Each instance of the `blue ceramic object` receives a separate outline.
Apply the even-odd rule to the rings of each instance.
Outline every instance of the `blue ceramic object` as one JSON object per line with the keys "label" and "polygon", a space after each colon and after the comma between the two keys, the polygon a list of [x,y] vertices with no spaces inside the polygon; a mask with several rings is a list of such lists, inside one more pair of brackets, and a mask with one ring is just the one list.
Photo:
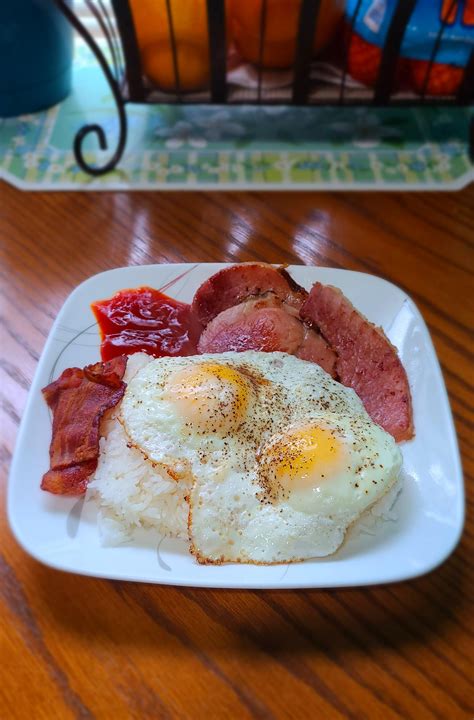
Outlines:
{"label": "blue ceramic object", "polygon": [[0,0],[0,118],[38,111],[60,102],[69,94],[71,87],[72,55],[72,28],[52,0]]}

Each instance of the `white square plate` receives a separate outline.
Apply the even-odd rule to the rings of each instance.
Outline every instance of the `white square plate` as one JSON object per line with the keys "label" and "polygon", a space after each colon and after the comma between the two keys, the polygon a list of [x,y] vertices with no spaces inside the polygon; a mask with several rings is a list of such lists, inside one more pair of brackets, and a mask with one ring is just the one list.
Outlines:
{"label": "white square plate", "polygon": [[407,372],[413,395],[416,438],[402,445],[405,471],[410,476],[397,503],[398,521],[382,523],[375,535],[361,534],[352,538],[332,557],[296,564],[266,567],[247,565],[200,566],[188,552],[184,542],[160,538],[149,531],[133,543],[112,548],[101,546],[96,521],[96,510],[93,502],[53,496],[40,490],[41,476],[48,469],[51,421],[40,390],[69,366],[82,366],[99,360],[99,335],[90,307],[92,301],[109,297],[120,289],[147,285],[163,289],[178,300],[189,301],[200,284],[224,265],[218,264],[184,265],[177,264],[121,268],[96,275],[78,286],[65,303],[54,324],[39,363],[21,425],[9,481],[8,508],[10,524],[17,539],[26,551],[41,562],[58,569],[97,577],[178,585],[245,588],[289,588],[357,586],[403,580],[424,574],[439,565],[454,549],[462,532],[464,513],[464,488],[456,436],[443,378],[427,328],[416,306],[399,288],[377,277],[355,272],[314,267],[293,266],[288,269],[297,282],[308,288],[317,280],[340,287],[357,308],[373,322],[381,326],[398,350]]}

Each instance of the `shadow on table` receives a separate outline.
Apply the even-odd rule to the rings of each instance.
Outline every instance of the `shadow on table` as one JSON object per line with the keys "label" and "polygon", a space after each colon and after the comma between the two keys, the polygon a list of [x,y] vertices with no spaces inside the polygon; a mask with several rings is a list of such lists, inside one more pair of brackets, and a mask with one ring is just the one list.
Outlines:
{"label": "shadow on table", "polygon": [[243,591],[182,588],[100,580],[58,573],[31,561],[38,597],[49,609],[51,620],[65,634],[86,637],[92,646],[108,640],[121,649],[154,647],[157,654],[193,652],[205,656],[221,652],[270,655],[277,663],[282,658],[298,661],[298,657],[322,653],[327,658],[338,659],[343,652],[354,650],[375,653],[382,647],[405,655],[413,644],[427,644],[443,635],[445,626],[462,623],[458,618],[466,600],[468,579],[460,548],[442,567],[424,578],[404,583],[365,589],[290,591]]}

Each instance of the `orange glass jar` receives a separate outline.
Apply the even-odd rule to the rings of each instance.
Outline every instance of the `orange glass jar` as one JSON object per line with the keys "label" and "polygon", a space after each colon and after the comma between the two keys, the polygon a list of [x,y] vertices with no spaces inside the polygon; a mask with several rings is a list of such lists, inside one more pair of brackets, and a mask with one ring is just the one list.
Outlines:
{"label": "orange glass jar", "polygon": [[[180,90],[187,92],[206,88],[209,84],[210,68],[206,0],[170,0],[171,11],[176,48]],[[164,91],[176,91],[178,86],[173,59],[171,38],[166,0],[130,0],[141,57],[143,72],[152,83]]]}
{"label": "orange glass jar", "polygon": [[[301,0],[267,0],[264,44],[262,58],[262,67],[280,69],[289,67],[294,63]],[[228,8],[234,40],[238,50],[245,60],[258,64],[260,56],[260,19],[264,0],[228,0]],[[315,54],[321,51],[331,40],[344,11],[345,0],[322,0],[319,12],[313,47]]]}

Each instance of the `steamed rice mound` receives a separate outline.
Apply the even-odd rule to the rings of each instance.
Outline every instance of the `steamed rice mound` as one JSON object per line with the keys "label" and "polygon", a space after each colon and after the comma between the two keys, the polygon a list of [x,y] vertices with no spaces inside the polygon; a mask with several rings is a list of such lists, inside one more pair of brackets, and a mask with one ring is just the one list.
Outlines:
{"label": "steamed rice mound", "polygon": [[[130,445],[127,435],[118,418],[119,406],[102,420],[99,461],[97,469],[89,486],[88,493],[95,501],[99,509],[98,522],[103,544],[114,545],[131,540],[136,530],[152,528],[159,534],[178,538],[187,539],[188,504],[185,498],[192,484],[192,475],[176,480],[169,476],[165,468],[153,464],[137,449]],[[124,379],[126,383],[153,358],[142,353],[138,353],[130,357]]]}

